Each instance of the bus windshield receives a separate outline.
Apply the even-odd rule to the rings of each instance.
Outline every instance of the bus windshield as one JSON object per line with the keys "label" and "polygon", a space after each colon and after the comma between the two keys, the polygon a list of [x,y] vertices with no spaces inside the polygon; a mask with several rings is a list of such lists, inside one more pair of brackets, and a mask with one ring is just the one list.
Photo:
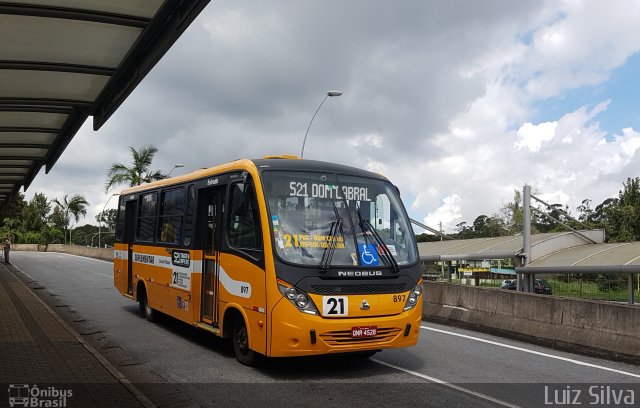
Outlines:
{"label": "bus windshield", "polygon": [[269,204],[270,219],[276,252],[285,261],[297,264],[320,266],[326,268],[331,266],[396,267],[416,262],[416,253],[413,233],[395,188],[387,181],[369,178],[308,172],[265,171],[263,175],[266,196]]}

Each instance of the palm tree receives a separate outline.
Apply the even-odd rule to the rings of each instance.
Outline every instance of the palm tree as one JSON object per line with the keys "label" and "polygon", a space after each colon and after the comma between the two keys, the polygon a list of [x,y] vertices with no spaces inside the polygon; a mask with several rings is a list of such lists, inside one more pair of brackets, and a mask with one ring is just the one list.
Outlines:
{"label": "palm tree", "polygon": [[[53,199],[53,203],[59,207],[64,215],[64,220],[63,220],[65,232],[65,244],[66,242],[66,231],[69,230],[70,215],[72,215],[76,223],[79,222],[80,215],[86,216],[87,210],[89,203],[84,196],[76,194],[70,197],[66,194],[61,202],[59,199]],[[71,242],[70,230],[69,232],[69,242]]]}
{"label": "palm tree", "polygon": [[107,174],[107,182],[105,186],[105,192],[107,192],[115,185],[127,183],[131,186],[135,186],[146,183],[167,178],[167,175],[158,170],[149,171],[154,155],[157,153],[158,149],[152,145],[146,145],[137,150],[133,147],[129,147],[132,158],[132,164],[130,168],[125,165],[120,163],[113,163]]}

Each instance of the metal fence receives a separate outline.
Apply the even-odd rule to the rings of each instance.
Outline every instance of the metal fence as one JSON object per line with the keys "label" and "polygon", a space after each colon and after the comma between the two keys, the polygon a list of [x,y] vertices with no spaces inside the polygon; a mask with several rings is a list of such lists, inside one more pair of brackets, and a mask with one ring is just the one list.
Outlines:
{"label": "metal fence", "polygon": [[[627,302],[629,281],[627,275],[620,274],[574,275],[565,274],[563,275],[545,276],[537,275],[536,279],[544,280],[551,288],[551,296],[559,296],[619,302]],[[484,287],[500,287],[505,281],[510,279],[503,279],[492,277],[478,279],[462,276],[452,275],[452,283],[457,284],[478,285]],[[640,280],[636,274],[633,281],[634,289],[634,298],[636,302],[640,299]],[[447,277],[443,275],[433,276],[434,280],[447,282]]]}

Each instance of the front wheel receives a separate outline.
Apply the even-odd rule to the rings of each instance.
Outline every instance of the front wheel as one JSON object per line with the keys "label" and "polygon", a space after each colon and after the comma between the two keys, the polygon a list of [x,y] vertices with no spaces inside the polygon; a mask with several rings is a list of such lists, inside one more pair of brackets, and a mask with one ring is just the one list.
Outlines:
{"label": "front wheel", "polygon": [[235,355],[236,358],[241,364],[249,366],[254,366],[258,363],[259,357],[258,353],[250,349],[249,344],[248,332],[243,318],[239,318],[236,323],[233,330],[233,343]]}

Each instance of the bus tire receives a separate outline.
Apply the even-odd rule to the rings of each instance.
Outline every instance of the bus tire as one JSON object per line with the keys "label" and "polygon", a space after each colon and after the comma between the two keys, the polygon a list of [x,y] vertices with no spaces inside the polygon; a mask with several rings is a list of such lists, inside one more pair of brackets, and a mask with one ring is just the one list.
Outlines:
{"label": "bus tire", "polygon": [[241,364],[249,366],[254,366],[258,363],[259,355],[254,351],[250,349],[249,344],[248,332],[243,318],[241,317],[236,320],[233,330],[233,344],[235,356],[236,358]]}
{"label": "bus tire", "polygon": [[147,296],[146,291],[143,290],[140,294],[139,310],[143,317],[145,317],[147,321],[151,322],[155,322],[157,317],[156,311],[149,305]]}

